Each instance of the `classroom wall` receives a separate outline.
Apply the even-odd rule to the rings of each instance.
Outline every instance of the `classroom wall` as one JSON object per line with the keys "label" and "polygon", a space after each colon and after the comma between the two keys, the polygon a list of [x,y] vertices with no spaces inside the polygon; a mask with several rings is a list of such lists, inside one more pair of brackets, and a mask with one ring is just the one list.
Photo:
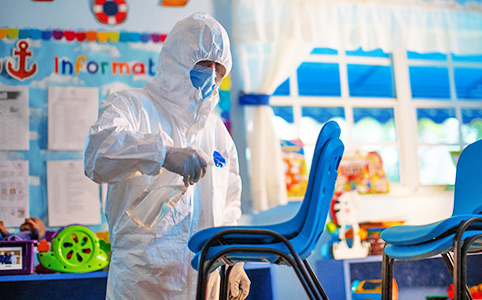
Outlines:
{"label": "classroom wall", "polygon": [[[30,216],[40,217],[48,225],[47,191],[46,184],[46,162],[56,160],[82,160],[82,151],[50,151],[47,145],[47,119],[51,117],[47,111],[47,87],[52,86],[96,86],[96,79],[87,79],[81,76],[56,76],[53,72],[53,55],[48,56],[49,52],[70,53],[72,57],[66,57],[72,61],[82,53],[88,60],[93,58],[100,62],[102,57],[108,60],[109,50],[122,58],[118,60],[134,60],[136,48],[154,64],[148,75],[140,78],[123,79],[124,83],[119,87],[125,87],[131,83],[133,87],[140,87],[154,75],[158,52],[161,46],[160,42],[140,42],[135,45],[124,43],[117,43],[108,49],[109,44],[93,43],[82,43],[50,40],[46,41],[32,41],[30,45],[35,54],[39,68],[37,73],[33,79],[22,82],[13,79],[6,74],[6,59],[12,56],[12,48],[18,39],[4,38],[0,42],[0,61],[2,65],[0,85],[29,86],[30,133],[30,149],[21,151],[0,151],[0,161],[13,160],[29,160]],[[63,31],[67,30],[80,31],[145,33],[167,34],[177,21],[197,11],[202,11],[214,15],[212,0],[192,0],[184,7],[169,7],[161,6],[162,0],[127,1],[128,8],[127,19],[123,23],[116,25],[104,25],[97,21],[92,10],[93,1],[61,0],[46,1],[18,0],[0,0],[0,28],[27,29],[37,29],[47,31]],[[105,88],[110,77],[105,76],[98,82],[99,94],[99,103],[108,93]],[[89,226],[95,231],[108,230],[105,218],[101,213],[101,224]],[[89,56],[90,53],[103,49],[105,56]],[[56,230],[60,226],[48,226],[48,230]],[[82,47],[81,53],[76,53],[77,47]],[[60,55],[59,60],[64,59]]]}
{"label": "classroom wall", "polygon": [[[96,21],[91,11],[91,5],[93,1],[63,0],[56,0],[49,2],[38,2],[30,0],[0,0],[0,28],[12,27],[17,28],[92,30],[105,30],[168,33],[176,21],[196,11],[204,11],[215,16],[230,32],[230,7],[227,0],[190,0],[187,6],[183,8],[167,7],[160,6],[160,0],[127,1],[129,6],[129,15],[125,23],[114,26],[102,25]],[[409,223],[418,224],[439,219],[450,213],[451,198],[428,196],[419,199],[399,197],[401,199],[389,200],[379,197],[365,198],[360,214],[360,221],[371,220],[393,217],[387,215],[388,210],[396,213],[395,217],[408,219]],[[254,215],[244,215],[241,221],[242,224],[266,224],[279,222],[289,218],[296,213],[300,203],[290,203],[267,212]],[[286,285],[286,282],[294,282],[298,280],[291,270],[285,267],[276,267],[278,293],[279,299],[294,299],[305,293],[298,284]],[[317,248],[311,260],[314,266],[316,260],[320,259],[320,249]],[[242,114],[233,114],[233,123],[242,122]],[[106,222],[104,218],[101,225],[93,228],[97,230],[106,230]],[[4,151],[0,151],[0,160],[5,158]],[[237,84],[233,77],[233,90],[236,90]],[[38,216],[38,212],[31,210],[31,215]],[[249,192],[245,190],[242,195],[249,196]],[[237,103],[233,102],[233,110],[237,108]],[[238,142],[238,149],[242,149],[242,144]],[[420,207],[419,203],[424,203],[424,210]],[[234,132],[235,136],[243,133]],[[239,129],[235,127],[235,131]]]}
{"label": "classroom wall", "polygon": [[126,1],[128,6],[128,13],[126,21],[120,25],[110,26],[101,24],[96,21],[91,9],[93,0],[86,1],[70,0],[55,0],[46,2],[29,0],[0,0],[0,28],[13,27],[47,29],[69,29],[98,30],[102,29],[117,30],[159,32],[163,32],[167,33],[177,21],[192,13],[199,11],[203,11],[209,14],[213,14],[213,6],[211,0],[190,0],[185,7],[170,7],[160,6],[161,0]]}

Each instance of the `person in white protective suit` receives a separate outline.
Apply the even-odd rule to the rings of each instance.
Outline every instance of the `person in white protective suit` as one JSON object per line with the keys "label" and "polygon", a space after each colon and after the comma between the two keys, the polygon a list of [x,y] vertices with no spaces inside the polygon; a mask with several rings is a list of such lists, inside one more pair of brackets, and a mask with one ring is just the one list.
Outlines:
{"label": "person in white protective suit", "polygon": [[[197,13],[176,23],[163,44],[157,64],[158,75],[143,88],[122,91],[111,94],[100,105],[98,121],[90,128],[84,151],[84,166],[86,175],[97,183],[108,183],[106,214],[108,220],[112,250],[107,290],[107,299],[195,299],[197,272],[189,265],[192,255],[187,246],[188,239],[196,232],[207,227],[227,225],[236,225],[241,215],[240,205],[241,181],[238,170],[238,158],[234,143],[220,118],[212,112],[219,100],[218,89],[222,80],[229,72],[232,66],[229,40],[226,31],[215,19],[204,13]],[[185,184],[190,187],[172,210],[149,232],[136,225],[126,213],[126,209],[160,171],[162,167],[182,176]],[[237,299],[246,299],[250,283],[242,264],[236,264],[229,280],[231,292]],[[217,299],[219,293],[217,272],[213,272],[209,280],[208,299]],[[207,166],[207,162],[196,149],[201,149],[211,157],[215,154],[218,160],[217,166]]]}

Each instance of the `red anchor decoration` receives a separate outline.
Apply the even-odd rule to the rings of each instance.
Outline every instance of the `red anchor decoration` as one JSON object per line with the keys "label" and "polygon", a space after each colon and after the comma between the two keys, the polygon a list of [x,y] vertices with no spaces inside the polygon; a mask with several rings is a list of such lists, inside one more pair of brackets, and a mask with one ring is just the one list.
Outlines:
{"label": "red anchor decoration", "polygon": [[8,61],[6,70],[9,75],[18,80],[22,81],[34,75],[37,71],[37,64],[32,62],[31,68],[27,70],[27,63],[26,65],[27,58],[32,56],[33,51],[28,51],[29,47],[29,43],[25,40],[19,40],[17,43],[17,48],[12,50],[13,54],[11,55],[18,58],[18,69],[14,69],[12,62]]}

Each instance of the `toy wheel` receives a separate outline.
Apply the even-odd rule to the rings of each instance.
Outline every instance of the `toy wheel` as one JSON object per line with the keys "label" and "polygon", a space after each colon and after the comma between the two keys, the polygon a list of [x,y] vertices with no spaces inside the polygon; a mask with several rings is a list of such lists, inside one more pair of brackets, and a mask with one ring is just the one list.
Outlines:
{"label": "toy wheel", "polygon": [[56,245],[58,249],[52,249],[53,251],[57,251],[58,257],[62,262],[66,268],[66,266],[77,267],[86,265],[94,257],[96,248],[98,246],[96,242],[95,236],[92,231],[82,226],[71,226],[62,230],[56,238]]}

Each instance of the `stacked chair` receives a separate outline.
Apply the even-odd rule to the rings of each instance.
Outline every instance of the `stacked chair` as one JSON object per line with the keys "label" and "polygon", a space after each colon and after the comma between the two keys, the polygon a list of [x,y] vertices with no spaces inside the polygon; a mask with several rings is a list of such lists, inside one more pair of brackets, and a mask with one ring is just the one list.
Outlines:
{"label": "stacked chair", "polygon": [[251,262],[287,265],[292,267],[310,299],[328,299],[319,281],[307,260],[314,250],[324,228],[332,197],[337,176],[337,170],[344,151],[344,146],[340,139],[340,128],[336,122],[330,120],[321,130],[316,144],[306,192],[302,203],[296,215],[291,219],[282,223],[259,226],[237,226],[208,228],[199,232],[192,236],[188,244],[191,251],[195,253],[190,265],[198,271],[197,300],[205,299],[207,280],[210,272],[221,266],[221,274],[220,299],[226,299],[229,271],[234,264],[240,262]]}
{"label": "stacked chair", "polygon": [[388,228],[383,231],[381,236],[385,243],[382,264],[382,300],[392,300],[392,289],[393,267],[394,260],[417,260],[431,257],[437,255],[441,255],[449,271],[453,275],[454,287],[454,300],[472,299],[466,284],[466,261],[467,253],[481,251],[482,245],[482,218],[482,139],[469,145],[463,150],[457,162],[453,212],[451,217],[437,222],[423,225],[402,225]]}

